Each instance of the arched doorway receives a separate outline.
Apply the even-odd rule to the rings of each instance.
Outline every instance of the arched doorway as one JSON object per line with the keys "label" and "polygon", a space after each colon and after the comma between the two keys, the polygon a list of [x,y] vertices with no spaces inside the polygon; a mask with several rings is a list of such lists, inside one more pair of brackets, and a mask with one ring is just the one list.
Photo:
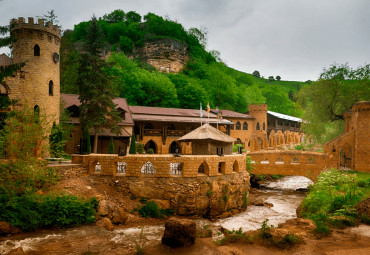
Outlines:
{"label": "arched doorway", "polygon": [[154,154],[158,153],[157,152],[157,146],[155,142],[151,140],[149,140],[145,145],[144,147],[146,152],[150,149],[152,149]]}
{"label": "arched doorway", "polygon": [[351,169],[352,167],[352,150],[350,146],[348,145],[347,145],[341,149],[340,154],[340,167],[346,169]]}
{"label": "arched doorway", "polygon": [[177,141],[173,141],[170,145],[169,148],[169,152],[170,154],[181,153],[181,147]]}

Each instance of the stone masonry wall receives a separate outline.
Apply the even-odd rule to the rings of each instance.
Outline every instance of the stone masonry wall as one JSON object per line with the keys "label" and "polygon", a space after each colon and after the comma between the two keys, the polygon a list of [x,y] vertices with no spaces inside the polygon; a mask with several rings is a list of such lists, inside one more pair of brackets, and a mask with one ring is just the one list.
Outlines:
{"label": "stone masonry wall", "polygon": [[[158,202],[162,208],[169,208],[175,210],[177,215],[200,215],[213,217],[229,212],[227,211],[238,212],[245,209],[247,204],[247,197],[249,189],[249,175],[246,170],[245,155],[225,155],[224,157],[214,156],[188,156],[174,157],[170,155],[135,155],[123,156],[91,154],[83,156],[79,155],[74,155],[72,159],[72,163],[79,163],[86,167],[89,174],[102,175],[110,175],[125,193],[138,197],[144,197]],[[170,163],[182,163],[182,171],[178,174],[170,173]],[[147,162],[151,162],[155,170],[154,174],[142,173],[142,168]],[[125,173],[117,173],[117,168],[118,162],[122,162],[127,163]],[[205,174],[198,173],[198,169],[201,163],[205,164]],[[97,162],[101,168],[101,171],[96,171]],[[218,170],[221,161],[221,174]]]}
{"label": "stone masonry wall", "polygon": [[252,152],[247,155],[251,156],[253,168],[252,173],[258,175],[258,174],[283,175],[297,175],[304,176],[314,181],[316,180],[321,171],[327,167],[327,155],[323,153],[314,152],[298,151],[259,151],[257,152]]}

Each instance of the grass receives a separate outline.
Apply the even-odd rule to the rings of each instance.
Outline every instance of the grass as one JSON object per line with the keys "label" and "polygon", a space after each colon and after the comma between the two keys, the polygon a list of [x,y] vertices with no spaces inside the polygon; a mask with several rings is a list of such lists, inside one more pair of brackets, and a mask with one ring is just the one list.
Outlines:
{"label": "grass", "polygon": [[358,203],[362,200],[368,198],[370,194],[370,173],[366,173],[355,171],[344,171],[334,169],[321,173],[316,184],[311,187],[309,192],[302,204],[302,212],[303,216],[314,221],[316,225],[315,233],[319,235],[329,235],[331,231],[331,228],[337,228],[354,225],[361,220],[354,207]]}

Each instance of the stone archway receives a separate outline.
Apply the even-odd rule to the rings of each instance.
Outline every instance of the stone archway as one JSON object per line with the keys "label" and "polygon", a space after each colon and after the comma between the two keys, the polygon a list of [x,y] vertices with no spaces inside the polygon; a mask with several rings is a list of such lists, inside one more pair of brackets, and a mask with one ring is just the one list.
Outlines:
{"label": "stone archway", "polygon": [[145,145],[144,147],[146,152],[150,149],[152,149],[154,154],[156,154],[158,150],[157,151],[157,146],[155,142],[151,140],[149,140]]}
{"label": "stone archway", "polygon": [[169,152],[170,154],[181,153],[181,148],[180,144],[176,141],[174,141],[170,144],[169,148]]}

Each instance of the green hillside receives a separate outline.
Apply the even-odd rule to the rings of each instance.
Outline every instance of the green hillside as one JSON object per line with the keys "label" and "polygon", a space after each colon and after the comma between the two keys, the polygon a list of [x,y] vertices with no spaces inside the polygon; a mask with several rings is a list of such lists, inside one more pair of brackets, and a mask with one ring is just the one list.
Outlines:
{"label": "green hillside", "polygon": [[[293,100],[293,94],[303,86],[302,82],[269,80],[238,71],[228,67],[219,60],[217,52],[205,50],[207,34],[196,28],[185,29],[181,24],[150,13],[142,17],[133,11],[125,13],[121,10],[116,10],[99,18],[99,25],[105,36],[106,52],[112,52],[107,60],[110,64],[106,71],[107,75],[112,77],[118,96],[127,98],[129,104],[134,105],[189,108],[199,108],[200,101],[204,106],[209,102],[212,108],[217,107],[246,113],[249,104],[256,103],[267,103],[270,110],[296,116],[302,116],[302,110]],[[190,57],[182,72],[178,74],[170,74],[157,72],[154,67],[141,62],[140,59],[129,60],[125,55],[135,51],[147,42],[159,38],[168,38],[175,39],[187,45]],[[75,25],[74,29],[65,31],[62,38],[61,57],[61,92],[66,93],[79,93],[78,77],[81,60],[81,45],[85,38],[86,30],[91,21],[86,21]]]}

